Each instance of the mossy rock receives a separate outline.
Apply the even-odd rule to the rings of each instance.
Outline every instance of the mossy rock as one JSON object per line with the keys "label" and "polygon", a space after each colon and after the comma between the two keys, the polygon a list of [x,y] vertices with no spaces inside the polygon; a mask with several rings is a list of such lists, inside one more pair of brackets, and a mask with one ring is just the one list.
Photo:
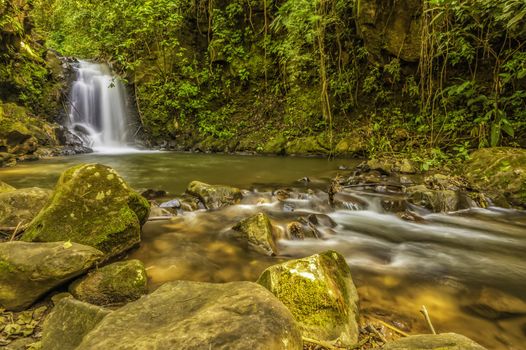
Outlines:
{"label": "mossy rock", "polygon": [[212,185],[197,181],[192,181],[188,186],[185,192],[200,199],[207,209],[215,209],[239,203],[243,196],[240,189],[228,186],[218,185]]}
{"label": "mossy rock", "polygon": [[485,348],[465,336],[453,333],[442,333],[444,334],[433,335],[429,334],[423,335],[414,335],[384,344],[381,348],[376,348],[376,350],[453,350],[486,350]]}
{"label": "mossy rock", "polygon": [[310,136],[308,137],[303,137],[294,139],[286,143],[285,148],[285,153],[289,155],[325,155],[329,153],[329,149],[324,143],[322,138],[314,136]]}
{"label": "mossy rock", "polygon": [[9,227],[15,227],[19,224],[25,225],[32,221],[42,209],[47,201],[52,197],[52,190],[43,189],[34,187],[35,188],[26,188],[0,193],[0,226]]}
{"label": "mossy rock", "polygon": [[103,319],[94,330],[86,335],[76,350],[109,349],[118,349],[139,350],[147,349],[166,350],[176,349],[183,350],[197,349],[260,350],[303,350],[302,340],[297,324],[285,306],[263,287],[251,282],[207,283],[184,281],[168,282],[154,292],[124,306],[114,311]]}
{"label": "mossy rock", "polygon": [[418,185],[416,186],[412,186],[406,189],[406,191],[409,196],[409,201],[418,206],[424,207],[434,212],[450,212],[460,210],[460,196],[458,192],[451,190],[435,190],[427,188],[425,185]]}
{"label": "mossy rock", "polygon": [[365,154],[367,150],[367,144],[362,136],[357,134],[350,134],[341,139],[336,145],[334,149],[334,154],[342,156],[344,155],[349,156],[361,156]]}
{"label": "mossy rock", "polygon": [[262,147],[260,153],[267,154],[285,155],[285,148],[287,141],[286,137],[282,135],[278,135],[269,139]]}
{"label": "mossy rock", "polygon": [[487,148],[478,150],[472,153],[469,160],[463,169],[465,177],[471,186],[475,189],[488,194],[499,205],[506,205],[506,201],[512,205],[526,207],[526,150],[517,148],[506,148]]}
{"label": "mossy rock", "polygon": [[94,271],[72,283],[69,288],[70,293],[76,298],[82,301],[97,305],[105,305],[129,302],[137,299],[148,292],[146,271],[143,263],[138,260],[129,260],[111,264]]}
{"label": "mossy rock", "polygon": [[103,258],[103,253],[94,248],[74,243],[65,242],[45,243],[10,242],[0,243],[0,307],[12,310],[20,310],[29,306],[45,293],[75,277],[83,273]]}
{"label": "mossy rock", "polygon": [[[16,156],[10,153],[4,152],[0,152],[0,167],[11,167],[16,165],[17,163]],[[1,145],[0,147],[1,149]]]}
{"label": "mossy rock", "polygon": [[[16,188],[8,184],[1,181],[0,182],[0,194],[3,193],[12,191],[16,190]],[[1,215],[0,218],[2,217]]]}
{"label": "mossy rock", "polygon": [[85,335],[91,331],[106,316],[112,311],[93,305],[79,301],[71,297],[65,297],[58,302],[46,319],[43,326],[42,339],[42,349],[49,350],[74,350],[82,341]]}
{"label": "mossy rock", "polygon": [[357,342],[359,333],[358,320],[359,315],[358,304],[358,295],[352,279],[350,270],[344,258],[338,253],[333,250],[316,255],[271,266],[262,273],[257,282],[269,290],[288,307],[299,324],[304,337],[330,342],[338,341],[343,345],[351,345]]}
{"label": "mossy rock", "polygon": [[272,224],[267,215],[263,213],[259,213],[241,221],[232,228],[239,233],[239,237],[246,241],[251,248],[266,255],[276,255],[278,251],[277,250]]}
{"label": "mossy rock", "polygon": [[138,244],[140,240],[141,225],[147,220],[150,207],[148,201],[131,189],[121,177],[112,169],[106,166],[98,164],[81,164],[65,171],[59,179],[52,197],[46,206],[30,224],[21,239],[25,241],[43,242],[70,241],[94,247],[102,251],[109,257],[119,254]]}

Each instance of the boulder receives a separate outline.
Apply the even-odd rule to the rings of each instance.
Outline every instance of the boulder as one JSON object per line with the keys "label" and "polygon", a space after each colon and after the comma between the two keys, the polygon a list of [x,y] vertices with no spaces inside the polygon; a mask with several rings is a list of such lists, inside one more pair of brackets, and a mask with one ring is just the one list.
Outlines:
{"label": "boulder", "polygon": [[256,350],[299,350],[303,348],[301,336],[296,323],[288,310],[269,292],[257,284],[249,282],[235,282],[220,284],[180,281],[176,281],[165,284],[152,293],[126,305],[107,316],[85,337],[77,350],[108,349],[119,349],[136,350],[149,349],[164,350],[179,349]]}
{"label": "boulder", "polygon": [[141,225],[147,220],[150,207],[148,201],[132,190],[120,176],[111,168],[98,164],[81,164],[65,171],[59,179],[52,197],[48,202],[46,206],[30,224],[22,237],[23,241],[45,242],[70,241],[94,247],[102,251],[109,257],[117,255],[127,250],[140,242]]}
{"label": "boulder", "polygon": [[495,289],[485,287],[480,292],[479,296],[469,304],[465,306],[467,310],[477,315],[488,319],[495,320],[526,316],[526,301],[514,296]]}
{"label": "boulder", "polygon": [[47,201],[52,197],[52,190],[43,189],[34,187],[35,188],[26,188],[0,193],[0,226],[12,227],[16,227],[19,223],[24,224],[28,224],[41,210]]}
{"label": "boulder", "polygon": [[418,170],[414,162],[408,159],[379,158],[381,159],[371,159],[367,161],[367,166],[372,170],[376,170],[384,174],[389,175],[392,173],[397,172],[407,174],[415,174]]}
{"label": "boulder", "polygon": [[8,185],[8,184],[1,181],[0,182],[0,193],[2,193],[16,190],[16,188],[12,186]]}
{"label": "boulder", "polygon": [[207,209],[216,209],[238,203],[242,198],[243,196],[240,189],[232,187],[219,185],[212,185],[197,181],[193,181],[188,186],[186,190],[187,193],[200,199],[205,205]]}
{"label": "boulder", "polygon": [[94,305],[79,301],[71,297],[61,299],[56,305],[46,319],[43,326],[42,339],[42,349],[49,350],[74,350],[82,341],[85,335],[91,331],[104,317],[111,313],[111,311]]}
{"label": "boulder", "polygon": [[358,295],[352,279],[350,270],[344,258],[338,253],[333,250],[316,255],[271,266],[262,273],[257,282],[269,290],[287,306],[300,326],[303,336],[318,340],[331,342],[338,341],[343,345],[351,345],[357,343],[359,332],[358,319],[359,315],[358,304]]}
{"label": "boulder", "polygon": [[414,335],[384,344],[381,348],[377,348],[377,350],[454,350],[486,350],[486,349],[465,336],[453,333],[442,333],[444,334],[432,335]]}
{"label": "boulder", "polygon": [[91,247],[69,242],[41,243],[13,242],[0,243],[0,307],[12,310],[20,310],[29,306],[45,293],[79,275],[80,275],[93,266],[103,257],[103,253]]}
{"label": "boulder", "polygon": [[486,193],[495,200],[497,205],[506,205],[506,201],[512,205],[526,207],[526,149],[512,148],[506,148],[490,148],[480,149],[472,153],[469,160],[464,167],[464,174],[466,179],[472,188]]}
{"label": "boulder", "polygon": [[111,264],[96,270],[81,278],[72,283],[69,288],[70,293],[77,299],[96,305],[105,305],[129,302],[137,299],[148,292],[146,271],[142,262],[138,260],[129,260]]}
{"label": "boulder", "polygon": [[460,199],[458,193],[452,190],[433,190],[428,188],[424,185],[419,185],[415,186],[407,187],[406,191],[409,196],[409,201],[416,205],[424,207],[435,212],[448,212],[460,210]]}
{"label": "boulder", "polygon": [[287,224],[287,232],[290,239],[297,240],[303,240],[306,238],[312,238],[316,239],[321,237],[321,233],[317,230],[313,224],[308,221],[304,219],[303,220],[299,219],[301,220],[291,222]]}
{"label": "boulder", "polygon": [[275,237],[272,225],[267,215],[263,213],[259,213],[241,221],[232,228],[240,234],[236,235],[247,242],[250,248],[267,255],[277,255],[277,249],[275,241]]}

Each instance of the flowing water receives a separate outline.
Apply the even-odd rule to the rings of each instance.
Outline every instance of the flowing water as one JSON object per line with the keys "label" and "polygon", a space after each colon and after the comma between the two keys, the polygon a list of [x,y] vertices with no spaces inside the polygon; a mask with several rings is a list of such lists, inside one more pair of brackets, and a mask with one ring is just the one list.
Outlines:
{"label": "flowing water", "polygon": [[[437,331],[461,333],[474,339],[489,349],[524,349],[526,331],[526,212],[498,208],[474,209],[448,214],[432,214],[421,210],[423,222],[408,222],[385,210],[383,203],[404,200],[404,195],[398,193],[380,194],[357,189],[347,191],[340,196],[346,200],[336,210],[329,206],[326,191],[328,180],[337,173],[340,165],[351,167],[357,163],[353,161],[293,158],[206,155],[154,152],[120,155],[86,155],[21,164],[13,169],[0,169],[0,180],[19,187],[28,186],[52,187],[61,171],[74,164],[82,162],[99,162],[112,166],[136,188],[151,188],[169,191],[168,199],[176,197],[191,180],[232,185],[247,189],[241,204],[215,211],[202,211],[182,213],[172,219],[148,222],[145,226],[141,246],[128,256],[140,259],[146,264],[152,290],[167,281],[182,279],[216,282],[239,280],[255,280],[268,265],[330,249],[338,250],[346,257],[360,296],[362,313],[366,319],[377,318],[390,321],[410,333],[429,332],[419,312],[422,305],[426,305]],[[259,211],[268,213],[281,236],[286,235],[286,224],[301,217],[316,216],[318,230],[324,235],[322,240],[307,239],[302,241],[284,240],[279,241],[280,256],[268,257],[252,252],[232,237],[231,227],[240,220]],[[290,198],[278,200],[274,194],[276,189],[289,189]],[[309,176],[310,182],[296,181]]]}
{"label": "flowing water", "polygon": [[100,151],[109,151],[122,149],[127,147],[130,142],[128,112],[126,106],[125,90],[119,79],[112,75],[110,69],[106,64],[92,63],[85,61],[80,61],[76,67],[76,79],[71,90],[69,119],[67,125],[70,130],[82,139],[86,145]]}

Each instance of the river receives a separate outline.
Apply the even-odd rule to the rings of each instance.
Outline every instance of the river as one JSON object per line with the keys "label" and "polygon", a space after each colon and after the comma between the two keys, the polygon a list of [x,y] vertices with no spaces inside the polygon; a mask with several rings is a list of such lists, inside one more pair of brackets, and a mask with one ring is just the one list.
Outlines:
{"label": "river", "polygon": [[[356,189],[346,191],[346,196],[353,199],[349,204],[335,209],[328,205],[326,190],[329,179],[339,172],[338,167],[353,167],[360,161],[322,159],[193,154],[162,152],[139,152],[119,155],[93,154],[22,163],[13,168],[0,169],[0,179],[16,187],[52,187],[63,170],[77,163],[98,162],[114,167],[135,189],[161,189],[169,192],[166,198],[175,198],[193,180],[236,186],[248,190],[241,204],[215,211],[198,211],[181,214],[169,220],[151,221],[145,224],[141,246],[129,254],[129,258],[138,258],[146,264],[152,290],[166,281],[178,279],[217,282],[240,280],[255,280],[267,266],[287,259],[306,256],[329,249],[337,250],[346,257],[360,296],[363,319],[379,318],[393,322],[400,328],[414,334],[429,331],[418,310],[425,304],[437,331],[462,333],[490,349],[523,349],[526,335],[526,212],[498,208],[476,209],[446,214],[422,213],[424,220],[418,223],[405,221],[383,209],[381,202],[392,197],[403,200],[403,194],[379,194]],[[248,251],[229,236],[230,228],[241,219],[259,211],[267,212],[278,230],[285,230],[286,224],[298,218],[318,215],[323,240],[279,241],[279,257],[267,257]],[[271,193],[278,189],[290,189],[290,199],[277,201]]]}

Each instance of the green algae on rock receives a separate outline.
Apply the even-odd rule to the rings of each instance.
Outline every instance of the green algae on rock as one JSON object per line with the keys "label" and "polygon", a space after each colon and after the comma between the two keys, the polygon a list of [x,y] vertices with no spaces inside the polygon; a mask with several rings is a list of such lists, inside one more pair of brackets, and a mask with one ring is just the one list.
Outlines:
{"label": "green algae on rock", "polygon": [[0,192],[0,226],[11,227],[15,227],[19,224],[28,224],[41,210],[52,195],[52,191],[35,187],[33,188],[26,188],[4,192]]}
{"label": "green algae on rock", "polygon": [[16,190],[16,188],[8,184],[1,181],[0,182],[0,193],[2,193]]}
{"label": "green algae on rock", "polygon": [[233,230],[237,231],[244,240],[246,240],[251,248],[266,255],[276,255],[278,251],[276,246],[273,228],[269,218],[265,213],[259,213],[241,221],[233,227]]}
{"label": "green algae on rock", "polygon": [[472,153],[469,160],[464,168],[464,175],[471,186],[475,189],[488,194],[491,198],[495,200],[497,205],[506,206],[507,202],[512,205],[526,207],[526,149],[500,147],[502,148],[490,148],[480,149]]}
{"label": "green algae on rock", "polygon": [[30,224],[22,237],[23,241],[45,242],[64,241],[68,240],[97,248],[105,253],[109,257],[117,255],[129,249],[140,242],[140,235],[141,225],[147,220],[150,206],[147,200],[131,189],[121,177],[112,169],[106,166],[98,164],[81,164],[65,171],[59,179],[52,197],[45,207]]}
{"label": "green algae on rock", "polygon": [[147,293],[147,277],[144,265],[140,260],[129,260],[111,264],[91,272],[87,275],[70,284],[69,290],[74,297],[82,301],[97,305],[105,305],[128,302],[135,300]]}
{"label": "green algae on rock", "polygon": [[133,350],[151,349],[164,350],[176,349],[183,350],[197,349],[260,350],[299,350],[303,348],[301,336],[297,324],[285,306],[263,287],[251,282],[235,282],[220,284],[183,281],[176,281],[165,284],[154,292],[122,307],[105,317],[83,340],[76,350],[109,349],[115,348]]}
{"label": "green algae on rock", "polygon": [[46,319],[43,326],[42,343],[42,348],[48,350],[74,350],[82,341],[84,336],[88,333],[107,315],[112,311],[77,300],[71,297],[67,297],[60,300]]}
{"label": "green algae on rock", "polygon": [[257,282],[269,290],[288,307],[299,324],[303,336],[321,341],[338,341],[343,345],[351,345],[357,342],[359,333],[358,322],[359,313],[358,306],[358,295],[352,279],[350,270],[344,258],[338,253],[334,251],[328,251],[323,253],[271,266],[262,273]]}
{"label": "green algae on rock", "polygon": [[103,258],[103,253],[91,247],[73,243],[71,245],[64,242],[44,243],[10,242],[0,243],[0,307],[12,310],[20,310],[29,306],[45,293],[88,270]]}
{"label": "green algae on rock", "polygon": [[452,190],[435,190],[427,188],[425,185],[419,185],[415,186],[407,187],[406,191],[409,195],[409,201],[415,205],[422,206],[436,212],[449,212],[459,210],[460,200],[458,193]]}
{"label": "green algae on rock", "polygon": [[212,185],[197,181],[192,181],[188,186],[186,190],[187,193],[200,199],[207,208],[208,209],[217,209],[226,206],[232,205],[237,203],[241,200],[243,196],[240,189],[228,186],[216,185]]}
{"label": "green algae on rock", "polygon": [[435,335],[430,334],[409,336],[395,341],[386,343],[380,348],[375,348],[378,350],[451,350],[486,350],[486,349],[465,336],[453,333],[445,333],[441,334]]}

